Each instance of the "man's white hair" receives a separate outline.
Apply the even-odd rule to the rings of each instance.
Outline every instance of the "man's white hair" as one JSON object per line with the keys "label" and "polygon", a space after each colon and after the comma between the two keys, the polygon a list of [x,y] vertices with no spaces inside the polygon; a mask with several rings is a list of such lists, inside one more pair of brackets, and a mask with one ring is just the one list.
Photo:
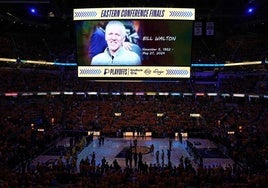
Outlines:
{"label": "man's white hair", "polygon": [[114,26],[118,26],[120,29],[122,33],[122,36],[125,37],[126,35],[126,29],[123,23],[119,21],[112,21],[108,22],[108,24],[106,25],[106,29],[105,30],[107,30],[107,28]]}

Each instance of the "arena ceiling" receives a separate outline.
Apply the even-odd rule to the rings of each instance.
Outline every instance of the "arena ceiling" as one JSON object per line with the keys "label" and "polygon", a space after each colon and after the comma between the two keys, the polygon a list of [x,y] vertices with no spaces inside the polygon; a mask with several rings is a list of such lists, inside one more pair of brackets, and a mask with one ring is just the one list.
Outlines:
{"label": "arena ceiling", "polygon": [[[97,0],[93,1],[63,0],[0,0],[0,21],[6,23],[6,21],[23,23],[46,24],[57,21],[64,22],[68,22],[72,21],[72,14],[73,8],[85,8],[108,7],[166,7],[189,8],[196,8],[196,20],[206,20],[219,22],[223,25],[232,24],[237,24],[268,25],[268,0],[167,0],[163,1],[147,0],[130,0],[126,1],[118,0]],[[252,13],[248,12],[250,7],[252,8]],[[35,12],[31,12],[31,8],[35,8]]]}

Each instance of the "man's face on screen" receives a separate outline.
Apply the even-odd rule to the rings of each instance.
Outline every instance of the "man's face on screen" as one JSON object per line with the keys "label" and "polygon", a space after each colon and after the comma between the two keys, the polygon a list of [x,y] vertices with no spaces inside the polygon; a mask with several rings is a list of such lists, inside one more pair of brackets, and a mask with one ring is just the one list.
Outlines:
{"label": "man's face on screen", "polygon": [[123,43],[125,39],[124,34],[121,27],[117,25],[113,25],[106,28],[106,39],[108,47],[111,53],[115,53],[119,48],[123,46]]}

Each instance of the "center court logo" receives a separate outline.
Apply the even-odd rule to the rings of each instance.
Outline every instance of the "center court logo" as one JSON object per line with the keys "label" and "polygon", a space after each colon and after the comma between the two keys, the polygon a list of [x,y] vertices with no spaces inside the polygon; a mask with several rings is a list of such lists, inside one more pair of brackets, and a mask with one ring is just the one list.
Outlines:
{"label": "center court logo", "polygon": [[112,68],[114,69],[104,69],[104,75],[128,75],[128,69],[118,69]]}

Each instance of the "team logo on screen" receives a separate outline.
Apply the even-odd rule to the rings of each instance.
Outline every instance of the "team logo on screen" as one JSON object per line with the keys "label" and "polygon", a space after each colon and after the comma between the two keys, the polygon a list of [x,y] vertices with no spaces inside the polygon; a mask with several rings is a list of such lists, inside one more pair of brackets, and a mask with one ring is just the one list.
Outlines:
{"label": "team logo on screen", "polygon": [[156,69],[152,72],[155,74],[160,75],[164,73],[165,72],[157,69]]}
{"label": "team logo on screen", "polygon": [[137,75],[139,73],[137,72],[142,72],[144,70],[142,69],[137,69],[139,68],[132,69],[132,67],[129,71],[131,76],[132,75]]}
{"label": "team logo on screen", "polygon": [[151,74],[152,71],[150,69],[146,69],[145,68],[144,73],[147,75]]}
{"label": "team logo on screen", "polygon": [[128,69],[118,69],[112,68],[114,69],[104,69],[104,75],[128,75]]}

